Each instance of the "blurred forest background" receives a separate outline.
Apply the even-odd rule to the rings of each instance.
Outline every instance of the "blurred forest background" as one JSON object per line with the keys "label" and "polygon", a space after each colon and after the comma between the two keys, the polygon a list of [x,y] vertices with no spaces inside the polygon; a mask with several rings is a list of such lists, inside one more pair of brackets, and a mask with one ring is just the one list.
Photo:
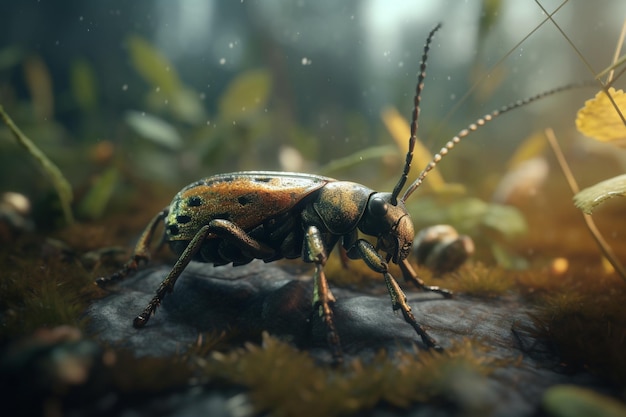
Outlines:
{"label": "blurred forest background", "polygon": [[[139,183],[156,184],[170,194],[192,180],[219,172],[277,169],[319,173],[356,181],[375,187],[388,187],[396,181],[404,157],[399,150],[388,151],[394,143],[381,118],[382,109],[393,106],[405,117],[409,118],[423,44],[428,33],[439,21],[445,25],[436,35],[430,54],[418,136],[432,152],[476,118],[504,104],[570,82],[592,79],[595,74],[610,65],[626,11],[623,0],[579,1],[424,1],[349,0],[283,1],[205,1],[201,0],[134,2],[115,0],[100,2],[26,0],[4,3],[0,21],[0,103],[30,138],[57,164],[74,188],[78,217],[96,218],[134,192]],[[480,188],[485,176],[501,174],[509,157],[524,138],[548,125],[564,136],[573,136],[575,112],[594,91],[577,91],[556,96],[502,117],[464,143],[440,168],[447,178]],[[0,191],[17,191],[30,197],[35,204],[50,198],[52,185],[3,126],[0,131]],[[589,68],[555,25],[546,19],[540,5],[550,13],[562,6],[553,18],[590,64]],[[373,162],[360,162],[359,152],[373,149]],[[331,162],[354,155],[357,163],[333,166]]]}

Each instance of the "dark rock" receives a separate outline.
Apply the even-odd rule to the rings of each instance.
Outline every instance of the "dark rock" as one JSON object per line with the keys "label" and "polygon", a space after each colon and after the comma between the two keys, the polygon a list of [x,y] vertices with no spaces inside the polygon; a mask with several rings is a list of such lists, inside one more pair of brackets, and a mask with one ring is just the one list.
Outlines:
{"label": "dark rock", "polygon": [[[326,347],[326,327],[312,310],[312,282],[307,275],[300,279],[273,265],[255,262],[236,268],[229,266],[215,267],[193,262],[178,279],[174,292],[165,297],[162,305],[144,329],[132,328],[132,319],[141,312],[169,270],[167,266],[146,270],[120,284],[111,295],[95,302],[88,311],[90,329],[101,340],[133,349],[140,355],[170,355],[195,342],[198,333],[234,330],[243,338],[259,340],[262,330],[303,347]],[[412,327],[405,322],[400,314],[393,313],[389,296],[367,296],[344,289],[332,289],[338,299],[333,309],[337,328],[346,352],[355,354],[362,350],[378,350],[392,343],[396,346],[407,346],[415,342],[424,348]],[[467,301],[455,300],[444,300],[437,294],[409,294],[416,316],[423,325],[430,326],[440,321],[436,316],[450,309],[467,309]],[[472,315],[466,314],[465,320],[457,318],[456,327],[471,328]],[[433,329],[433,337],[438,332],[436,328],[449,329],[449,323],[445,320]],[[449,344],[443,337],[441,341],[444,346]]]}
{"label": "dark rock", "polygon": [[311,285],[305,281],[294,280],[285,270],[260,263],[255,263],[235,268],[231,266],[213,267],[205,264],[191,263],[176,283],[175,290],[164,299],[162,304],[144,328],[136,330],[132,325],[133,318],[142,311],[169,270],[167,265],[139,272],[135,276],[124,281],[114,289],[112,294],[92,304],[86,313],[90,321],[89,328],[100,340],[114,345],[133,349],[139,356],[148,355],[161,356],[174,354],[195,342],[199,333],[215,333],[234,330],[245,339],[259,339],[263,330],[290,339],[299,344],[309,337],[308,322],[311,312]]}

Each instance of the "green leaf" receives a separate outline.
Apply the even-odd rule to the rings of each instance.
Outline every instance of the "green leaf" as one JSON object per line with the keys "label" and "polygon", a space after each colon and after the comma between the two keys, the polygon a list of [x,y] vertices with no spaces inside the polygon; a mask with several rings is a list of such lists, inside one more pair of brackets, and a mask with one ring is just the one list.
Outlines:
{"label": "green leaf", "polygon": [[498,265],[506,269],[513,270],[522,270],[527,269],[529,265],[526,259],[512,252],[500,244],[496,242],[491,242],[491,251],[497,264]]}
{"label": "green leaf", "polygon": [[181,121],[192,124],[197,124],[205,118],[205,111],[198,94],[184,85],[170,60],[151,44],[139,36],[130,36],[127,41],[133,67],[153,88],[152,92],[148,95],[148,101],[154,109],[165,110]]}
{"label": "green leaf", "polygon": [[174,93],[174,94],[170,99],[170,106],[171,114],[179,120],[192,124],[196,124],[203,121],[206,117],[204,108],[198,94],[194,91],[187,88],[182,88]]}
{"label": "green leaf", "polygon": [[482,8],[480,16],[479,25],[479,34],[482,43],[484,37],[489,33],[491,29],[497,22],[497,21],[502,15],[501,11],[502,7],[502,0],[482,0]]}
{"label": "green leaf", "polygon": [[486,202],[478,198],[468,197],[451,201],[439,202],[431,198],[424,198],[406,205],[409,211],[418,224],[449,224],[456,228],[460,233],[473,234],[486,230],[495,231],[500,237],[511,238],[524,234],[527,230],[527,224],[521,212],[516,207]]}
{"label": "green leaf", "polygon": [[593,391],[589,389],[571,385],[557,385],[547,390],[543,398],[543,406],[550,416],[561,417],[585,417],[589,416],[608,417],[623,417],[626,413],[626,406],[622,403],[612,398]]}
{"label": "green leaf", "polygon": [[521,212],[516,207],[491,203],[489,204],[486,212],[482,220],[482,224],[487,227],[498,232],[506,238],[511,238],[523,235],[527,232],[527,224],[525,219]]}
{"label": "green leaf", "polygon": [[92,66],[85,60],[81,59],[72,62],[70,80],[72,93],[78,104],[82,110],[90,110],[96,107],[98,99],[97,83],[95,74]]}
{"label": "green leaf", "polygon": [[132,65],[141,76],[149,83],[153,86],[160,89],[163,93],[170,96],[183,87],[176,71],[170,61],[156,48],[147,41],[139,36],[133,35],[127,39]]}
{"label": "green leaf", "polygon": [[626,174],[623,174],[596,184],[581,191],[574,196],[574,202],[575,206],[587,214],[591,214],[592,212],[598,205],[611,198],[619,196],[626,196]]}
{"label": "green leaf", "polygon": [[24,51],[20,47],[16,46],[8,46],[0,49],[0,70],[5,70],[17,65],[22,61],[24,56]]}
{"label": "green leaf", "polygon": [[254,70],[243,73],[233,80],[229,85],[219,101],[219,105],[220,117],[227,122],[242,120],[264,108],[266,106],[271,88],[271,78],[269,72],[265,70]]}
{"label": "green leaf", "polygon": [[141,112],[129,110],[125,115],[125,119],[129,126],[137,133],[143,137],[169,149],[173,150],[177,150],[181,149],[183,145],[183,141],[175,127],[162,119],[156,116]]}
{"label": "green leaf", "polygon": [[119,174],[117,168],[111,167],[100,176],[96,180],[78,207],[78,211],[81,216],[88,219],[96,219],[101,218],[112,195],[119,178]]}
{"label": "green leaf", "polygon": [[449,223],[455,227],[457,227],[460,232],[469,232],[475,230],[483,220],[484,217],[488,211],[489,208],[489,204],[477,198],[468,197],[452,202],[443,209],[448,213],[449,220],[442,223]]}

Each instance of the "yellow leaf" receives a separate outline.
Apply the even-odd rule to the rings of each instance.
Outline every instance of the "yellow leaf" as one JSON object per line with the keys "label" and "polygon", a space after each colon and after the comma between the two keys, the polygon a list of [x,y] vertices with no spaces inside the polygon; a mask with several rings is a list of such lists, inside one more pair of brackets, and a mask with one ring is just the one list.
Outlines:
{"label": "yellow leaf", "polygon": [[586,101],[585,106],[577,113],[576,124],[577,128],[582,134],[603,142],[611,142],[616,145],[622,147],[626,147],[626,126],[620,114],[624,115],[626,112],[626,96],[622,90],[616,90],[613,88],[609,88],[608,92],[618,109],[616,109],[613,103],[604,91],[598,92],[594,98]]}
{"label": "yellow leaf", "polygon": [[541,156],[546,146],[546,141],[543,132],[537,132],[525,139],[517,148],[514,154],[509,160],[508,165],[509,170],[515,169],[522,163],[535,158]]}
{"label": "yellow leaf", "polygon": [[[403,154],[406,154],[408,150],[408,143],[410,136],[409,122],[403,118],[395,108],[390,107],[383,110],[382,114],[382,118],[386,126],[392,137]],[[419,169],[426,166],[431,161],[432,156],[429,151],[418,139],[415,145],[413,166],[417,165]],[[445,182],[439,172],[435,169],[429,173],[429,185],[435,190],[444,186]]]}
{"label": "yellow leaf", "polygon": [[[381,116],[385,125],[402,153],[405,154],[408,150],[408,141],[410,137],[409,122],[403,118],[395,108],[390,107],[383,110]],[[443,193],[461,194],[465,192],[464,187],[459,184],[450,184],[446,183],[440,173],[435,169],[430,171],[427,183],[434,192]],[[420,172],[414,168],[422,169],[432,161],[432,155],[424,145],[417,139],[414,150],[414,158],[412,164],[413,168],[411,177],[408,179],[412,182]]]}

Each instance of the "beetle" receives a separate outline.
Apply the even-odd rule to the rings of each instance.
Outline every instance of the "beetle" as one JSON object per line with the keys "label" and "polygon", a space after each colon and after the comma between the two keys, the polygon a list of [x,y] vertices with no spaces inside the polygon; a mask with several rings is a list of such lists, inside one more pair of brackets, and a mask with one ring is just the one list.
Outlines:
{"label": "beetle", "polygon": [[[258,259],[269,262],[285,258],[290,259],[301,258],[315,267],[313,305],[326,325],[328,342],[335,362],[342,362],[340,339],[334,324],[332,305],[335,301],[324,272],[324,267],[331,251],[339,242],[349,258],[363,260],[369,268],[383,276],[395,311],[400,310],[405,321],[412,326],[427,348],[442,349],[416,320],[403,290],[389,271],[389,262],[398,263],[404,280],[421,290],[437,293],[446,298],[453,297],[447,289],[426,285],[417,275],[407,259],[415,236],[413,224],[404,204],[408,197],[420,186],[427,175],[451,149],[469,134],[501,114],[570,87],[566,86],[512,103],[481,118],[460,132],[445,145],[399,198],[411,168],[420,111],[420,99],[424,84],[427,57],[434,34],[442,25],[438,24],[428,35],[423,51],[414,99],[409,146],[402,173],[392,192],[378,192],[360,184],[311,174],[262,171],[237,172],[212,176],[190,184],[177,193],[172,202],[150,221],[141,235],[130,259],[120,271],[96,280],[97,284],[104,287],[127,276],[150,258],[149,247],[158,225],[164,223],[164,240],[179,257],[147,306],[133,321],[134,328],[144,327],[167,293],[172,292],[177,279],[191,260],[218,265],[231,264],[236,267]],[[359,237],[359,233],[377,238],[375,245]]]}

